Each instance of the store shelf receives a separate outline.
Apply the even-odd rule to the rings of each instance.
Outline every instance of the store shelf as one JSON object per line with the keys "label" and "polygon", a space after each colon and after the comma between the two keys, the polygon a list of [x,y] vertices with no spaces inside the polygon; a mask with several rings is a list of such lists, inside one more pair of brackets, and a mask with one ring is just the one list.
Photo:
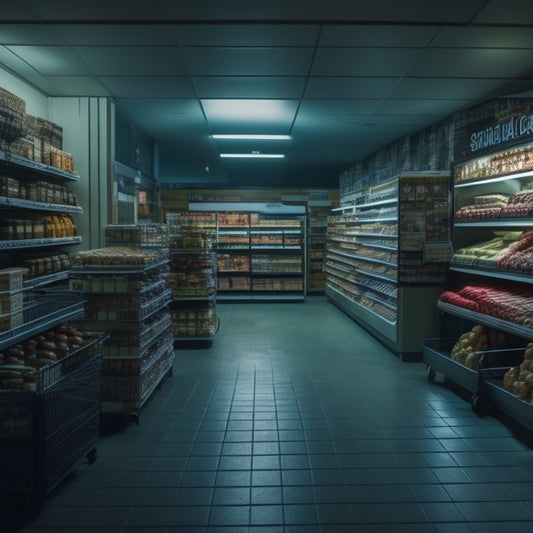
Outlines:
{"label": "store shelf", "polygon": [[484,270],[473,268],[459,267],[451,265],[450,270],[455,272],[459,272],[471,275],[475,275],[500,279],[515,281],[523,283],[532,284],[533,282],[533,276],[514,274],[510,272],[501,271],[497,270]]}
{"label": "store shelf", "polygon": [[0,168],[18,175],[22,175],[26,177],[30,175],[40,178],[46,177],[61,181],[79,181],[80,177],[78,173],[71,173],[58,168],[29,160],[13,154],[8,155],[4,152],[0,151]]}
{"label": "store shelf", "polygon": [[506,321],[493,317],[456,306],[450,304],[446,302],[439,301],[437,305],[438,309],[444,312],[458,317],[463,318],[475,323],[501,330],[519,337],[533,341],[533,328]]}
{"label": "store shelf", "polygon": [[24,324],[0,333],[0,350],[18,343],[27,338],[52,328],[61,323],[79,319],[84,316],[84,300],[75,295],[69,296],[68,293],[59,293],[45,294],[25,307],[24,312]]}
{"label": "store shelf", "polygon": [[525,428],[529,429],[533,428],[533,404],[525,401],[519,398],[515,395],[504,389],[500,382],[489,380],[483,383],[483,390],[487,403],[494,406],[500,411],[516,422],[520,424]]}
{"label": "store shelf", "polygon": [[454,228],[488,228],[511,227],[533,227],[533,220],[530,218],[526,218],[522,219],[495,219],[490,221],[454,222]]}
{"label": "store shelf", "polygon": [[388,320],[364,306],[352,300],[338,290],[327,284],[325,290],[327,297],[336,304],[355,320],[372,331],[378,337],[386,340],[390,346],[391,342],[395,346],[397,339],[396,322],[392,322]]}
{"label": "store shelf", "polygon": [[517,172],[513,174],[508,174],[491,177],[483,178],[476,180],[469,181],[465,182],[455,183],[454,186],[455,189],[475,186],[484,185],[505,181],[516,179],[527,178],[533,177],[533,171],[526,171],[524,172]]}
{"label": "store shelf", "polygon": [[26,239],[18,240],[4,240],[0,241],[0,250],[11,250],[42,247],[57,246],[80,244],[82,243],[82,236],[76,236],[74,237],[52,238]]}
{"label": "store shelf", "polygon": [[69,278],[69,271],[62,271],[47,275],[29,279],[24,282],[24,289],[35,289],[52,284],[53,283],[66,280]]}
{"label": "store shelf", "polygon": [[129,274],[143,274],[148,272],[153,269],[159,268],[169,263],[168,259],[167,260],[157,261],[145,266],[133,265],[125,265],[123,264],[114,266],[112,265],[93,265],[89,266],[85,265],[72,265],[71,270],[77,274],[116,274],[120,273]]}
{"label": "store shelf", "polygon": [[83,208],[80,206],[57,204],[38,202],[10,197],[0,196],[0,207],[5,207],[31,210],[46,211],[70,213],[83,213]]}
{"label": "store shelf", "polygon": [[381,206],[386,205],[396,204],[398,203],[398,199],[397,197],[395,198],[391,198],[372,202],[364,203],[355,206],[357,210],[358,209],[372,208]]}

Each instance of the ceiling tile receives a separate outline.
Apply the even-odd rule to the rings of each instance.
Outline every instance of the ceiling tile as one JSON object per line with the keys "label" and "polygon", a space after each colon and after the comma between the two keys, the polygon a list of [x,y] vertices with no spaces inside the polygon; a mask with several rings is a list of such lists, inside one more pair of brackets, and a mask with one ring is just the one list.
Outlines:
{"label": "ceiling tile", "polygon": [[390,99],[381,102],[376,108],[374,112],[375,115],[402,115],[408,117],[413,116],[427,116],[431,121],[436,122],[438,118],[448,114],[451,114],[461,108],[469,104],[469,100],[446,100],[448,99],[435,100],[425,99],[427,100],[418,99],[408,100],[402,99],[394,100]]}
{"label": "ceiling tile", "polygon": [[109,47],[94,46],[90,47],[74,47],[75,52],[85,61],[97,76],[116,76],[125,75],[134,76],[143,75],[147,76],[178,75],[187,75],[187,70],[185,64],[177,47]]}
{"label": "ceiling tile", "polygon": [[215,100],[204,99],[202,103],[204,111],[213,133],[243,133],[288,134],[296,112],[298,103],[296,100]]}
{"label": "ceiling tile", "polygon": [[317,40],[319,29],[319,25],[306,25],[280,24],[276,25],[256,24],[237,25],[230,24],[228,25],[181,25],[176,27],[176,32],[180,43],[185,46],[212,46],[259,47],[263,46],[270,47],[274,46],[278,47],[293,46],[299,47],[314,46]]}
{"label": "ceiling tile", "polygon": [[378,76],[395,77],[403,75],[420,54],[421,49],[413,48],[319,48],[316,53],[311,72],[312,76],[365,76],[374,77]]}
{"label": "ceiling tile", "polygon": [[434,77],[446,77],[453,78],[457,77],[472,78],[516,78],[533,76],[532,52],[528,50],[518,50],[482,49],[472,48],[466,49],[454,48],[446,49],[427,49],[409,72],[409,76]]}
{"label": "ceiling tile", "polygon": [[68,24],[64,25],[56,25],[55,28],[58,34],[62,36],[67,43],[74,46],[78,45],[123,46],[145,45],[146,46],[175,46],[177,42],[174,30],[172,26],[147,24],[143,25],[135,24],[136,25],[126,24],[122,25],[116,24],[105,25],[83,24]]}
{"label": "ceiling tile", "polygon": [[300,2],[272,1],[267,3],[247,2],[220,2],[220,0],[203,0],[195,2],[174,2],[167,0],[152,0],[148,3],[137,3],[125,0],[94,0],[86,3],[69,0],[32,0],[32,5],[46,17],[68,20],[98,19],[133,20],[196,20],[204,22],[220,20],[232,21],[245,20],[273,20],[300,21],[304,20],[323,21],[333,20],[342,21],[411,21],[416,22],[425,21],[468,22],[484,4],[486,0],[448,0],[444,2],[429,2],[425,0],[374,0],[370,2],[356,2],[345,0],[330,2]]}
{"label": "ceiling tile", "polygon": [[76,54],[73,50],[65,46],[22,46],[17,45],[7,47],[11,51],[41,74],[53,76],[54,75],[73,75],[78,76],[91,75],[90,71],[84,63]]}
{"label": "ceiling tile", "polygon": [[47,79],[54,88],[54,92],[48,94],[52,96],[94,96],[105,97],[110,95],[106,90],[98,81],[91,77],[75,76],[47,76]]}
{"label": "ceiling tile", "polygon": [[357,25],[326,25],[322,30],[319,43],[320,46],[363,47],[425,47],[438,32],[438,28],[431,26],[401,26]]}
{"label": "ceiling tile", "polygon": [[471,26],[467,27],[443,27],[432,42],[430,47],[471,48],[533,48],[533,27],[526,28],[522,27],[513,28],[507,27],[480,27]]}
{"label": "ceiling tile", "polygon": [[[390,93],[388,96],[393,99],[450,99],[478,101],[482,99],[488,99],[500,95],[507,94],[509,91],[517,89],[517,84],[506,80],[498,79],[477,78],[473,79],[463,78],[403,78]],[[533,83],[526,80],[520,85],[525,89]]]}
{"label": "ceiling tile", "polygon": [[33,3],[26,0],[19,0],[15,2],[3,2],[2,8],[2,20],[8,21],[9,20],[23,20],[27,21],[36,20],[41,20],[42,18],[32,5]]}
{"label": "ceiling tile", "polygon": [[140,76],[102,76],[98,79],[104,87],[106,87],[110,94],[115,97],[140,98],[195,98],[195,93],[193,85],[189,77],[168,76],[164,77],[160,76],[152,76],[148,77]]}
{"label": "ceiling tile", "polygon": [[312,99],[326,98],[329,99],[379,99],[384,97],[394,86],[397,82],[397,78],[336,77],[311,77],[308,82],[304,97]]}
{"label": "ceiling tile", "polygon": [[0,24],[0,43],[7,45],[64,45],[66,44],[62,37],[52,26],[44,24]]}
{"label": "ceiling tile", "polygon": [[299,98],[301,97],[305,86],[306,78],[302,76],[298,77],[293,76],[289,77],[243,76],[221,76],[217,77],[209,76],[204,77],[195,77],[194,82],[198,96],[201,98],[262,98],[286,99]]}
{"label": "ceiling tile", "polygon": [[532,5],[530,0],[492,0],[488,2],[474,19],[474,24],[494,24],[498,25],[505,24],[515,24],[520,26],[525,25],[533,25],[533,12]]}
{"label": "ceiling tile", "polygon": [[380,101],[376,99],[360,100],[337,100],[308,99],[303,100],[299,108],[296,124],[311,127],[321,127],[328,128],[332,124],[343,123],[352,115],[370,115]]}
{"label": "ceiling tile", "polygon": [[262,76],[298,76],[307,75],[312,58],[313,48],[294,48],[264,47],[250,48],[196,47],[183,49],[193,76],[205,75],[210,76],[225,75],[250,76],[255,75]]}

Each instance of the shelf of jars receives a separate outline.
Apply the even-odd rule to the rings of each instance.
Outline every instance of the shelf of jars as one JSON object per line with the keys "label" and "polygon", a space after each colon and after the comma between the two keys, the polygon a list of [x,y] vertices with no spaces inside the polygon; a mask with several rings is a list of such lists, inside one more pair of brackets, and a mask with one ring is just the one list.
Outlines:
{"label": "shelf of jars", "polygon": [[[330,300],[340,306],[353,318],[379,338],[393,351],[403,358],[421,357],[420,341],[437,328],[438,315],[432,307],[432,301],[439,293],[437,287],[444,282],[449,258],[449,173],[441,172],[404,174],[381,185],[363,191],[347,200],[341,199],[341,208],[335,209],[328,220],[325,268],[326,276],[326,294]],[[418,331],[412,332],[412,323],[418,323]]]}
{"label": "shelf of jars", "polygon": [[[520,386],[518,374],[522,375],[528,366],[527,358],[533,355],[526,347],[524,361],[517,363],[511,349],[511,343],[529,344],[533,339],[533,317],[529,303],[532,297],[533,263],[530,258],[533,247],[533,175],[531,162],[533,151],[533,142],[499,149],[493,152],[456,163],[453,169],[454,226],[453,239],[455,251],[450,264],[451,288],[440,294],[437,306],[441,313],[444,325],[456,316],[463,328],[450,342],[457,347],[466,343],[474,331],[496,332],[505,341],[500,345],[487,347],[500,355],[499,372],[483,367],[477,368],[444,349],[438,338],[434,347],[424,357],[431,379],[437,371],[461,385],[471,377],[474,384],[470,387],[472,408],[481,415],[493,408],[526,427],[533,427],[533,399],[531,390]],[[470,346],[475,358],[484,353],[479,346]],[[472,331],[462,331],[471,326]]]}
{"label": "shelf of jars", "polygon": [[172,330],[175,344],[179,342],[193,342],[212,343],[220,325],[216,312],[217,276],[217,260],[215,252],[199,249],[171,251],[170,276],[170,284],[172,292],[172,302],[170,306],[170,312],[172,319]]}
{"label": "shelf of jars", "polygon": [[[306,274],[304,270],[305,260],[305,212],[304,207],[263,204],[232,204],[228,206],[214,203],[205,205],[205,209],[215,209],[217,232],[214,247],[217,253],[217,300],[264,300],[270,297],[274,300],[302,300],[305,296]],[[202,204],[193,204],[196,210],[201,211]]]}
{"label": "shelf of jars", "polygon": [[3,171],[17,176],[53,179],[57,181],[79,181],[80,177],[78,173],[74,171],[68,171],[55,166],[49,165],[22,157],[13,153],[7,153],[4,151],[0,151],[0,167]]}
{"label": "shelf of jars", "polygon": [[[173,354],[174,349],[169,309],[172,293],[168,282],[169,260],[167,233],[161,225],[152,225],[140,227],[133,225],[106,226],[106,238],[112,245],[99,249],[79,252],[73,256],[70,283],[72,289],[84,294],[87,301],[84,318],[79,325],[85,330],[96,329],[108,333],[109,337],[104,346],[102,368],[101,412],[105,415],[115,415],[126,416],[138,422],[142,406],[161,381],[172,374]],[[132,247],[116,245],[124,242],[132,243]]]}

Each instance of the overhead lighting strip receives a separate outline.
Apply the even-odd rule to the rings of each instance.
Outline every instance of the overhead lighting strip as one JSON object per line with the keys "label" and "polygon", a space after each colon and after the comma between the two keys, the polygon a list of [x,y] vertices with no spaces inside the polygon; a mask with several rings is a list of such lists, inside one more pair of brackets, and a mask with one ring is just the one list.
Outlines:
{"label": "overhead lighting strip", "polygon": [[220,156],[222,158],[252,158],[275,159],[280,159],[286,156],[283,154],[274,154],[252,153],[221,153]]}
{"label": "overhead lighting strip", "polygon": [[239,140],[290,140],[292,136],[286,135],[248,134],[213,134],[212,137],[214,139]]}

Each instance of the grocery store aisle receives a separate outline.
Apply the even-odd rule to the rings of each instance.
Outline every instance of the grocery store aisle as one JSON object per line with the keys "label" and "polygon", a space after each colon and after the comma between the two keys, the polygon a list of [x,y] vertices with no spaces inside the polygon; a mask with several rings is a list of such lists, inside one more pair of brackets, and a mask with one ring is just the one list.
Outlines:
{"label": "grocery store aisle", "polygon": [[35,532],[82,531],[149,533],[196,532],[334,533],[341,532],[497,532],[530,533],[533,529],[533,452],[495,418],[478,418],[465,401],[439,383],[427,384],[423,363],[403,363],[322,297],[310,297],[302,304],[219,304],[220,331],[210,349],[178,350],[173,374],[145,407],[138,424],[100,439],[96,464],[83,466],[50,498],[37,520],[22,530]]}

